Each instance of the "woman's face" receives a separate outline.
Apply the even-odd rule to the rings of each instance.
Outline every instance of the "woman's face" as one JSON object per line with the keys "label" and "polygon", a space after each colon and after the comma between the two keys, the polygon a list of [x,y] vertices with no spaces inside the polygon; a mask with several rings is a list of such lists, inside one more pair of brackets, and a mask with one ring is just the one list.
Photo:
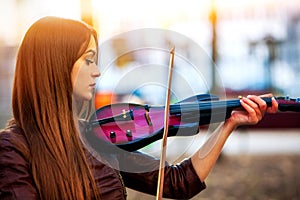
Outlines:
{"label": "woman's face", "polygon": [[95,88],[96,82],[96,78],[100,76],[100,72],[99,71],[96,63],[97,57],[97,48],[96,43],[94,37],[91,37],[89,44],[85,52],[75,63],[72,70],[71,76],[73,88],[73,94],[76,100],[91,100],[93,97],[93,92]]}

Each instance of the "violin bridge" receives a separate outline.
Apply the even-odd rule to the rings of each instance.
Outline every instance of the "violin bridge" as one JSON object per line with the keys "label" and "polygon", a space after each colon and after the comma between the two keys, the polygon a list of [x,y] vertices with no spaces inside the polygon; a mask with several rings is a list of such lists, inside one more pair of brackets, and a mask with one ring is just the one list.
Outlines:
{"label": "violin bridge", "polygon": [[143,106],[145,107],[145,114],[144,114],[146,121],[148,125],[148,126],[152,126],[153,125],[149,115],[149,106],[147,105]]}
{"label": "violin bridge", "polygon": [[145,119],[146,119],[148,125],[151,126],[153,125],[150,118],[149,113],[147,110],[144,115],[145,115]]}

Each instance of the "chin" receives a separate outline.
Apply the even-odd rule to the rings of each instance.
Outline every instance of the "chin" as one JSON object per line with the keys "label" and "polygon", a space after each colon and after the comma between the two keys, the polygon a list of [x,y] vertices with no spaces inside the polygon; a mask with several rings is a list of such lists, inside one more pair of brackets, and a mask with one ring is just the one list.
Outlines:
{"label": "chin", "polygon": [[76,100],[80,102],[87,101],[88,101],[92,100],[93,96],[93,94],[85,94],[83,95],[74,95]]}
{"label": "chin", "polygon": [[92,94],[87,94],[89,95],[85,95],[83,98],[83,100],[88,101],[92,100],[93,96]]}

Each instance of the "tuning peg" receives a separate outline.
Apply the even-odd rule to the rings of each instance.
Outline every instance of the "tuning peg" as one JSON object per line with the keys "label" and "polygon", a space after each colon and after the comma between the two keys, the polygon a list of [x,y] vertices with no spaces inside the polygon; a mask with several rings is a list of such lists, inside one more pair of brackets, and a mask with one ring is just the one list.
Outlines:
{"label": "tuning peg", "polygon": [[128,137],[132,137],[132,131],[128,129],[127,131],[126,129],[126,136]]}

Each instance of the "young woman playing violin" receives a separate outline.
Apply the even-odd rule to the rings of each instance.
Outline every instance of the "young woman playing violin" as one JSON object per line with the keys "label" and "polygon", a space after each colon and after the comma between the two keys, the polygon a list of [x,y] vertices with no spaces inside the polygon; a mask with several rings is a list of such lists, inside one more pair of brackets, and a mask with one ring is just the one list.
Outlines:
{"label": "young woman playing violin", "polygon": [[[155,195],[156,191],[159,160],[142,153],[115,155],[111,155],[113,162],[120,166],[129,164],[146,169],[143,173],[127,172],[111,167],[110,163],[102,162],[87,150],[80,137],[80,129],[78,121],[88,117],[92,111],[94,88],[96,80],[100,75],[97,67],[98,47],[97,35],[94,29],[82,22],[54,17],[46,17],[39,20],[29,28],[19,48],[16,65],[12,101],[13,117],[5,129],[1,130],[0,139],[0,199],[122,199],[126,199],[126,187],[150,194]],[[214,165],[227,139],[234,129],[240,125],[255,124],[261,120],[266,112],[276,112],[278,106],[276,101],[272,99],[273,107],[267,107],[265,102],[258,96],[250,96],[241,99],[241,104],[244,109],[233,111],[231,115],[216,132],[195,154],[178,164],[165,166],[164,197],[180,199],[185,198],[191,198],[206,187],[204,182]]]}

